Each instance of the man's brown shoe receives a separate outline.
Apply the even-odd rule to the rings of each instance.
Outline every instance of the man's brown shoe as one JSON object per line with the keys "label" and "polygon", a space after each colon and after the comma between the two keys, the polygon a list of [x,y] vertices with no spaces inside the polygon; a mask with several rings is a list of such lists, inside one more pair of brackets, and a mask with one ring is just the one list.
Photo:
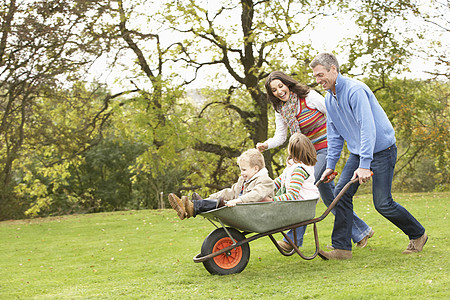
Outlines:
{"label": "man's brown shoe", "polygon": [[352,257],[352,251],[350,250],[336,249],[332,250],[334,251],[326,252],[322,250],[319,250],[318,254],[322,259],[327,260],[334,260],[332,259],[340,260],[351,259]]}
{"label": "man's brown shoe", "polygon": [[283,240],[279,241],[277,241],[278,244],[283,251],[287,252],[291,252],[293,248],[291,245],[291,244],[288,243]]}
{"label": "man's brown shoe", "polygon": [[426,233],[425,232],[422,236],[417,239],[410,240],[410,242],[406,250],[401,253],[406,254],[416,253],[422,251],[422,250],[424,246],[427,241],[428,237]]}
{"label": "man's brown shoe", "polygon": [[374,231],[371,229],[368,235],[365,236],[361,241],[357,242],[356,246],[360,248],[364,248],[366,247],[368,243],[368,239],[372,237],[374,235]]}
{"label": "man's brown shoe", "polygon": [[168,195],[168,199],[171,206],[174,210],[176,210],[178,216],[182,221],[185,217],[185,213],[186,214],[184,206],[183,201],[174,194],[172,193]]}
{"label": "man's brown shoe", "polygon": [[192,201],[191,202],[187,196],[182,196],[181,198],[183,202],[184,208],[186,213],[185,214],[186,218],[188,218],[193,217],[194,213],[194,205]]}

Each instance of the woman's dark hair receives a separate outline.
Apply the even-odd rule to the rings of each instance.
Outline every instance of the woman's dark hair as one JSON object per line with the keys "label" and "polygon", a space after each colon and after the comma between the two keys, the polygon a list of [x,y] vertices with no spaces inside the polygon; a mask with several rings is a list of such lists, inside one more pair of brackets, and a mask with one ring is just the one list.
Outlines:
{"label": "woman's dark hair", "polygon": [[275,71],[270,73],[266,80],[265,85],[266,90],[267,94],[267,101],[272,104],[276,112],[280,113],[281,106],[285,103],[276,97],[275,97],[270,86],[271,82],[276,79],[280,80],[282,83],[288,87],[290,91],[295,93],[301,99],[306,97],[310,91],[310,87],[301,84],[291,77],[287,75],[281,71]]}

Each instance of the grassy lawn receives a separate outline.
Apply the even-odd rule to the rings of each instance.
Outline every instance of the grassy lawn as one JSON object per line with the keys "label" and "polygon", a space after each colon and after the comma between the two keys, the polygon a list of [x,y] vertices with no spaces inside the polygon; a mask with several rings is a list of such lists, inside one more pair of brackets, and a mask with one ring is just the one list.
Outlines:
{"label": "grassy lawn", "polygon": [[[354,248],[352,261],[325,261],[319,258],[309,261],[304,260],[297,256],[285,257],[279,254],[267,236],[250,243],[251,258],[243,273],[226,276],[212,276],[201,265],[193,262],[192,258],[199,253],[203,240],[215,228],[202,217],[180,221],[173,210],[153,210],[95,214],[28,220],[0,222],[0,299],[224,299],[446,299],[450,298],[449,264],[448,213],[450,193],[430,193],[425,194],[395,194],[395,199],[409,210],[426,228],[429,239],[422,253],[410,255],[401,254],[408,244],[408,238],[389,222],[376,212],[371,202],[371,195],[358,195],[355,200],[355,211],[375,230],[375,234],[365,249]],[[329,244],[334,216],[330,215],[323,221],[318,223],[319,239],[322,248]],[[309,255],[313,252],[313,235],[310,227],[305,236],[303,251]],[[321,214],[326,207],[319,202],[316,214]]]}

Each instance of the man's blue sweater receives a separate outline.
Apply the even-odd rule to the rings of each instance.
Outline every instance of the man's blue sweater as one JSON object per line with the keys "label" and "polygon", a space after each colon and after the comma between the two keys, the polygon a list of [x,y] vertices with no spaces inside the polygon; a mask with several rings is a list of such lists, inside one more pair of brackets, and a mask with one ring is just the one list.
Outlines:
{"label": "man's blue sweater", "polygon": [[373,154],[386,149],[395,143],[395,132],[385,112],[378,102],[375,96],[368,86],[361,82],[338,74],[335,86],[336,90],[336,96],[329,89],[325,99],[325,103],[327,111],[327,133],[328,145],[327,168],[334,169],[340,156],[345,140],[347,143],[347,147],[351,153],[360,156],[360,168],[370,169],[371,162],[373,158]]}

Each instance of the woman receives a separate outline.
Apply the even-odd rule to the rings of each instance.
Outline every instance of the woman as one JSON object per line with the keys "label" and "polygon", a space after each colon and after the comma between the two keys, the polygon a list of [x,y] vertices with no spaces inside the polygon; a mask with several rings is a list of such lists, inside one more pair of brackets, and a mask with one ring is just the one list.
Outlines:
{"label": "woman", "polygon": [[[276,129],[273,137],[262,143],[258,143],[255,148],[262,151],[283,145],[287,137],[287,129],[289,128],[291,133],[300,132],[307,136],[312,142],[317,153],[317,162],[314,168],[315,182],[319,180],[326,167],[327,146],[326,123],[326,111],[324,99],[320,94],[310,89],[307,85],[302,85],[292,78],[281,71],[275,71],[270,74],[266,80],[265,86],[267,93],[267,99],[273,106],[275,110],[275,115]],[[372,237],[374,232],[371,228],[353,212],[352,239],[359,247],[364,248],[367,244],[368,238]],[[334,182],[319,184],[319,192],[322,199],[326,206],[329,206],[334,199]],[[297,243],[301,247],[306,226],[297,228]],[[286,251],[290,251],[293,247],[284,239],[277,243]],[[288,231],[288,235],[293,241],[293,231]]]}

